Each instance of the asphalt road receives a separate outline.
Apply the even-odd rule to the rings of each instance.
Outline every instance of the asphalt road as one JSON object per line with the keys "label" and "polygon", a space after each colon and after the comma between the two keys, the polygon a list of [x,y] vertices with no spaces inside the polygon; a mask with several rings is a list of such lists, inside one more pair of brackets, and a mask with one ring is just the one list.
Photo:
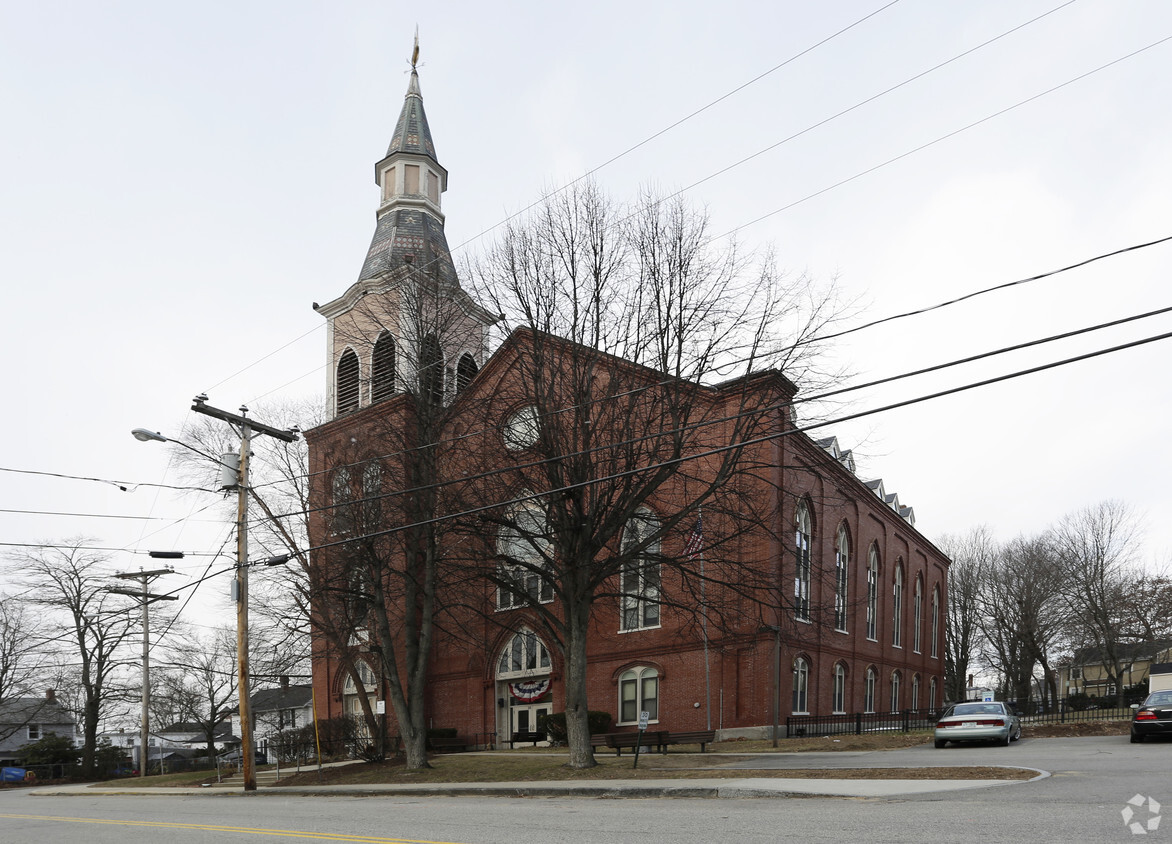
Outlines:
{"label": "asphalt road", "polygon": [[[1092,738],[1023,740],[1009,747],[915,748],[877,753],[780,754],[767,759],[779,767],[837,767],[1012,764],[1044,769],[1053,775],[1037,781],[970,790],[881,798],[635,799],[429,797],[293,797],[271,793],[252,796],[200,793],[189,796],[82,796],[38,797],[25,790],[0,791],[0,842],[74,842],[265,842],[284,841],[455,842],[466,844],[665,842],[917,842],[1088,842],[1137,841],[1120,814],[1137,793],[1172,808],[1172,742],[1129,745],[1125,736]],[[1155,817],[1148,801],[1133,809],[1132,822],[1145,823]],[[1171,820],[1142,838],[1153,841],[1172,839]]]}

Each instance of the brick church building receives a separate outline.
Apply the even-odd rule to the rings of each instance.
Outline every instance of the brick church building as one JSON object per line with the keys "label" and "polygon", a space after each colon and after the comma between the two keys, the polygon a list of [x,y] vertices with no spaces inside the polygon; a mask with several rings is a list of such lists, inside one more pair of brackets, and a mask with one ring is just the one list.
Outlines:
{"label": "brick church building", "polygon": [[[316,596],[313,678],[318,718],[385,712],[393,722],[369,601],[403,601],[418,607],[432,598],[349,570],[352,551],[382,542],[393,559],[393,542],[417,522],[404,502],[434,495],[440,512],[465,515],[464,525],[437,533],[436,559],[460,562],[440,571],[424,699],[428,726],[452,728],[474,744],[499,744],[565,708],[566,658],[549,633],[562,599],[529,560],[543,549],[542,539],[521,541],[517,528],[546,519],[526,473],[539,466],[538,442],[555,423],[527,396],[524,373],[540,349],[544,367],[560,353],[581,361],[592,354],[565,340],[521,328],[490,349],[497,316],[462,289],[446,240],[441,202],[449,176],[438,160],[414,67],[388,152],[374,167],[380,195],[375,232],[357,281],[334,300],[314,307],[327,321],[329,421],[307,433],[317,509],[309,520],[314,567],[343,585]],[[719,454],[749,396],[759,420],[743,452],[753,469],[727,482],[757,521],[741,528],[719,485],[703,475],[713,458],[692,460],[696,468],[666,481],[615,535],[614,546],[641,543],[641,565],[623,569],[597,588],[588,623],[586,682],[590,709],[610,712],[616,730],[633,729],[642,710],[657,730],[717,730],[720,737],[766,736],[776,716],[931,709],[942,705],[947,558],[914,527],[914,513],[879,481],[857,477],[853,457],[833,437],[816,439],[797,429],[789,408],[798,387],[778,372],[712,386],[690,385],[691,401],[709,421],[703,443],[691,442],[692,456]],[[424,424],[432,433],[433,475],[411,479],[393,468],[399,456],[418,450],[401,434]],[[654,396],[668,380],[645,368],[598,353],[591,365]],[[512,528],[483,520],[512,482]],[[638,414],[633,403],[619,418],[602,410],[585,424],[623,426]],[[706,490],[714,503],[688,508],[696,489]],[[346,618],[349,629],[326,631],[326,616]],[[638,441],[639,433],[624,432],[622,443]]]}

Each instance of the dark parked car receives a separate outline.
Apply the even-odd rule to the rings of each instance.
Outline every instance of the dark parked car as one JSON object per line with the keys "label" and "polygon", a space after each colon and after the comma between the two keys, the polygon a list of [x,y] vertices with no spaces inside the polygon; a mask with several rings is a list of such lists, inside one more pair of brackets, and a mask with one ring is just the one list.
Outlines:
{"label": "dark parked car", "polygon": [[[221,764],[228,763],[237,765],[241,764],[242,756],[240,748],[221,754],[217,758]],[[255,764],[260,765],[267,764],[267,758],[265,753],[259,750],[254,753],[254,760]]]}
{"label": "dark parked car", "polygon": [[1137,706],[1133,705],[1135,711],[1130,731],[1130,743],[1141,743],[1147,736],[1172,735],[1172,691],[1157,691],[1148,695],[1142,704]]}
{"label": "dark parked car", "polygon": [[1002,745],[1007,745],[1021,736],[1021,725],[1018,716],[1010,706],[1002,702],[965,702],[955,704],[947,709],[937,723],[935,731],[935,748],[942,748],[949,742],[992,741]]}

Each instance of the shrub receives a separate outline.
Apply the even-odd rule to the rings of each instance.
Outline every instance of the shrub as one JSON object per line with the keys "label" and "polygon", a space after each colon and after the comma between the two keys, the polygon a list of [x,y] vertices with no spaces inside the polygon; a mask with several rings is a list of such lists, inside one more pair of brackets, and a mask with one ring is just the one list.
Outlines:
{"label": "shrub", "polygon": [[[550,714],[538,719],[538,731],[544,730],[551,741],[564,743],[568,740],[566,724],[566,712],[559,712]],[[609,732],[614,717],[610,713],[599,711],[588,711],[588,727],[591,734],[595,734]]]}

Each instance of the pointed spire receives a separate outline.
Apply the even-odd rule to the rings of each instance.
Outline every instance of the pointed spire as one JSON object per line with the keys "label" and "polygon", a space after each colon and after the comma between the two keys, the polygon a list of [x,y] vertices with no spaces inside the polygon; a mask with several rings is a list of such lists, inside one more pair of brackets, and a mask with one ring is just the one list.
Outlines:
{"label": "pointed spire", "polygon": [[397,153],[408,153],[427,156],[438,163],[434,146],[423,105],[417,69],[419,53],[418,29],[416,29],[414,45],[410,61],[411,66],[410,79],[404,103],[390,144],[387,151],[387,156]]}
{"label": "pointed spire", "polygon": [[410,79],[404,101],[386,156],[375,165],[375,178],[382,195],[377,214],[376,230],[359,278],[374,278],[410,264],[453,285],[459,285],[444,233],[441,197],[447,186],[447,171],[439,164],[423,105],[417,70],[419,54],[417,31],[410,61]]}

